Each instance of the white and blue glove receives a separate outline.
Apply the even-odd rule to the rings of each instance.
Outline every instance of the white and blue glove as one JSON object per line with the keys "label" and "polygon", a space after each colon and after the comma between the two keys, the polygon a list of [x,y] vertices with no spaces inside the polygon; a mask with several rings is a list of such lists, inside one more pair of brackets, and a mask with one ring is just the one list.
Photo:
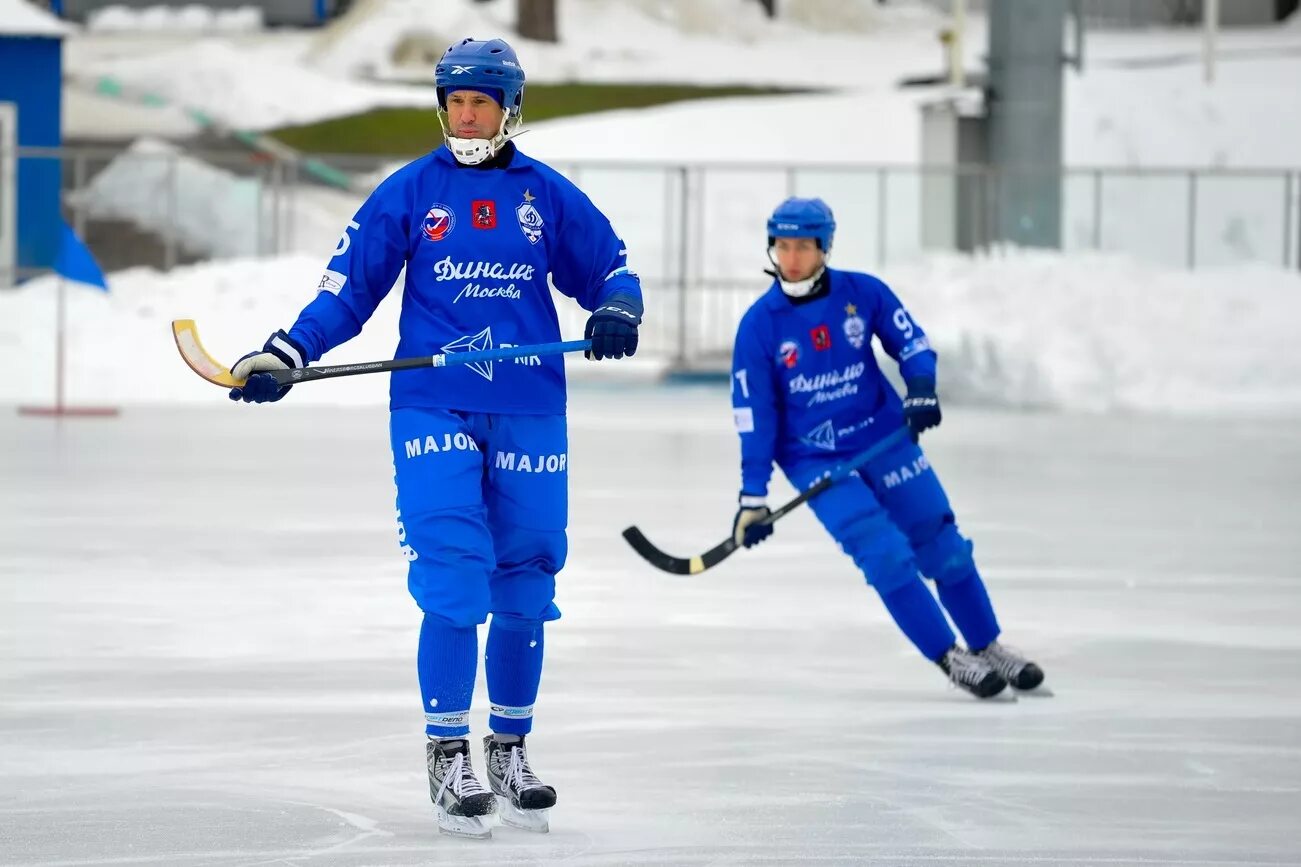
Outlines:
{"label": "white and blue glove", "polygon": [[732,533],[735,544],[747,548],[754,546],[772,535],[774,528],[772,524],[761,524],[771,513],[764,497],[742,493],[739,498],[739,508],[734,519]]}
{"label": "white and blue glove", "polygon": [[281,330],[275,332],[266,342],[262,350],[251,352],[240,358],[230,371],[234,378],[246,380],[243,386],[236,386],[229,391],[230,400],[251,403],[275,402],[282,398],[292,386],[279,384],[267,371],[305,368],[307,355],[304,349]]}

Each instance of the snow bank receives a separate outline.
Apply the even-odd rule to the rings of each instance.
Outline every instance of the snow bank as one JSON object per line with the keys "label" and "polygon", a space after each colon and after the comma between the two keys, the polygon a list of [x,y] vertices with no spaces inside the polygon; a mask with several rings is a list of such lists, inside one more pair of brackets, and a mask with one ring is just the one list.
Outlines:
{"label": "snow bank", "polygon": [[[1122,258],[1013,252],[1001,258],[937,257],[884,274],[924,326],[941,355],[942,392],[951,400],[994,405],[1082,411],[1193,414],[1301,415],[1301,356],[1288,349],[1301,316],[1301,275],[1262,267],[1191,272],[1140,265]],[[69,400],[94,403],[205,402],[225,399],[218,389],[202,382],[181,363],[172,344],[168,322],[174,318],[195,318],[209,352],[228,362],[261,343],[274,328],[287,327],[314,294],[324,257],[296,254],[282,258],[239,260],[180,268],[166,275],[141,268],[110,275],[111,295],[69,286]],[[0,386],[0,401],[49,402],[53,389],[54,279],[44,278],[0,297],[0,362],[10,373]],[[392,293],[359,337],[327,357],[333,363],[390,358],[397,339],[398,293]],[[386,400],[386,378],[365,376],[299,388],[292,399],[312,403],[381,403]],[[638,356],[637,373],[652,372],[665,360]]]}

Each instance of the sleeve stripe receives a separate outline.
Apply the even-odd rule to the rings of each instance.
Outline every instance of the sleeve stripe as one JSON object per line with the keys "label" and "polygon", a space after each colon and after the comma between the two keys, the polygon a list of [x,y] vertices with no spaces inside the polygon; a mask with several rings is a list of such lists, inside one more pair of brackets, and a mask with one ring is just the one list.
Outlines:
{"label": "sleeve stripe", "polygon": [[272,338],[271,343],[292,360],[295,368],[301,368],[305,367],[305,362],[299,351],[291,343],[277,336]]}

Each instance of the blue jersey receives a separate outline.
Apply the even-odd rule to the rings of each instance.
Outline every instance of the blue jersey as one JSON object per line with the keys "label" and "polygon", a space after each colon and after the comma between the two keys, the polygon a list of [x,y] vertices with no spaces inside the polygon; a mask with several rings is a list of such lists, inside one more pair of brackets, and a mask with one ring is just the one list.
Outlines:
{"label": "blue jersey", "polygon": [[[627,268],[625,247],[603,214],[569,181],[549,167],[515,150],[506,168],[460,167],[444,145],[393,173],[365,201],[345,231],[322,278],[316,298],[301,313],[288,335],[306,349],[310,362],[358,334],[406,266],[396,357],[412,357],[559,341],[559,322],[547,280],[590,312],[617,295],[641,309],[640,281]],[[390,387],[390,408],[419,407],[495,413],[556,414],[566,411],[563,356],[536,357],[392,373]]]}
{"label": "blue jersey", "polygon": [[811,460],[833,463],[862,451],[903,424],[901,399],[877,366],[871,343],[874,335],[887,353],[899,363],[904,378],[935,377],[936,357],[925,334],[885,283],[869,274],[826,269],[827,292],[808,300],[787,298],[777,282],[753,304],[741,320],[734,347],[732,389],[735,423],[741,439],[743,493],[765,496],[774,460],[786,471]]}

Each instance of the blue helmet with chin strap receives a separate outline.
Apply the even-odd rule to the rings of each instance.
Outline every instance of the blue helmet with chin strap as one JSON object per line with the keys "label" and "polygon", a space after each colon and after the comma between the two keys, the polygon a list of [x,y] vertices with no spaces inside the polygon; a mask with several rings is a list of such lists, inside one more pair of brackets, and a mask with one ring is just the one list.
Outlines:
{"label": "blue helmet with chin strap", "polygon": [[516,121],[521,117],[525,76],[514,49],[502,39],[478,40],[466,38],[448,48],[435,69],[436,94],[439,106],[445,110],[447,93],[460,89],[482,90],[500,95],[498,101],[506,113],[507,119]]}
{"label": "blue helmet with chin strap", "polygon": [[768,246],[772,247],[777,237],[814,238],[824,253],[830,252],[836,226],[832,210],[821,198],[801,198],[793,197],[787,199],[777,206],[767,223]]}

